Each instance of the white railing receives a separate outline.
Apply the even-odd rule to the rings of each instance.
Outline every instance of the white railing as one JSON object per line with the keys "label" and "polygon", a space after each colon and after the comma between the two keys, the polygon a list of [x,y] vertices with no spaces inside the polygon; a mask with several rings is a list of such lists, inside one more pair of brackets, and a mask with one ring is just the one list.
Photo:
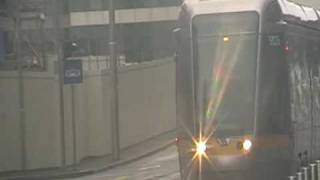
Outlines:
{"label": "white railing", "polygon": [[288,177],[289,180],[320,180],[320,160],[318,160],[314,162],[309,164],[309,165],[302,167],[300,169],[296,174]]}

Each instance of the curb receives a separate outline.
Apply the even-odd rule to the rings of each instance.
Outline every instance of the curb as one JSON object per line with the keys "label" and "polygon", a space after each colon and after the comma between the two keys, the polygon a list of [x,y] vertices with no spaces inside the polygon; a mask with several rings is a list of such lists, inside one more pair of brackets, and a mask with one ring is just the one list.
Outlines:
{"label": "curb", "polygon": [[64,173],[57,174],[48,176],[42,175],[19,176],[13,177],[8,177],[7,180],[38,180],[49,179],[47,180],[56,179],[75,178],[83,176],[90,175],[98,173],[112,169],[116,167],[131,163],[139,160],[157,153],[166,149],[170,147],[175,144],[175,140],[172,140],[157,148],[155,148],[149,151],[133,157],[123,160],[118,161],[107,165],[103,167],[88,169],[80,170],[76,170]]}

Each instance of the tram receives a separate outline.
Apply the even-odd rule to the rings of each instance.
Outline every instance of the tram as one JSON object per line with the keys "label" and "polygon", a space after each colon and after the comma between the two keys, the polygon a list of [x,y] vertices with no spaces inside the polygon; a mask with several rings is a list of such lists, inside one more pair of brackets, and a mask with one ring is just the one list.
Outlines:
{"label": "tram", "polygon": [[177,40],[176,74],[177,88],[177,144],[180,164],[181,178],[185,180],[209,179],[214,180],[283,180],[302,165],[320,157],[320,11],[314,8],[304,6],[285,0],[186,0],[182,6],[179,18],[179,28],[174,32]]}

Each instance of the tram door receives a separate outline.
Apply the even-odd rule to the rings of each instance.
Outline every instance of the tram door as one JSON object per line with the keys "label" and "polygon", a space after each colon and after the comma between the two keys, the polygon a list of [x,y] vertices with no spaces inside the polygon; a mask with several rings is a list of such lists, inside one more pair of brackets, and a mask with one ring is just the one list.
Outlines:
{"label": "tram door", "polygon": [[312,132],[311,133],[312,137],[311,141],[312,153],[312,157],[313,159],[318,158],[320,157],[320,108],[320,64],[319,60],[320,54],[320,39],[313,39],[308,42],[307,53],[308,58],[309,62],[310,70],[309,69],[310,74],[312,89],[312,113],[313,119],[311,124],[311,128]]}
{"label": "tram door", "polygon": [[302,164],[307,162],[310,158],[312,151],[311,145],[312,135],[311,131],[312,119],[312,92],[308,58],[306,44],[307,46],[307,41],[305,37],[299,36],[296,34],[289,34],[287,40],[287,59],[289,71],[290,100],[291,112],[292,128],[294,139],[294,160]]}
{"label": "tram door", "polygon": [[258,173],[269,178],[266,179],[273,179],[267,174],[277,174],[277,177],[285,177],[290,170],[290,166],[289,166],[292,155],[292,144],[289,140],[290,134],[288,127],[290,126],[290,117],[288,105],[289,105],[288,84],[287,68],[284,57],[285,53],[283,37],[283,33],[275,27],[273,31],[269,31],[262,34],[260,69],[259,96],[259,114],[258,112],[259,119],[257,122],[257,137],[264,139],[259,149],[257,147],[257,162],[265,162],[259,165],[261,169],[268,164],[269,168]]}

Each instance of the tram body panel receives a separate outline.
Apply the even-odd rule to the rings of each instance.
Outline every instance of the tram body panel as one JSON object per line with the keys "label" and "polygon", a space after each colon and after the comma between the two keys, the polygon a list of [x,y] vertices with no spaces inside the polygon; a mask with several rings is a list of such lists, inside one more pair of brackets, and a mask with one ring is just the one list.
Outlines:
{"label": "tram body panel", "polygon": [[[243,4],[233,7],[224,3],[212,2],[184,4],[180,16],[180,24],[179,45],[177,64],[177,91],[178,147],[182,179],[212,179],[223,180],[242,179],[257,180],[284,179],[302,163],[316,158],[320,148],[316,142],[319,138],[316,132],[320,109],[319,96],[315,89],[319,90],[319,64],[315,59],[320,53],[314,49],[320,48],[320,40],[310,40],[320,37],[319,19],[316,23],[311,22],[311,17],[301,17],[300,21],[293,18],[295,13],[301,16],[298,11],[286,11],[285,5],[297,8],[301,7],[285,0],[261,0],[257,1],[243,0]],[[198,156],[198,147],[203,141],[206,145],[205,154]],[[250,148],[245,151],[246,142],[250,143]],[[300,40],[296,41],[297,33]]]}

